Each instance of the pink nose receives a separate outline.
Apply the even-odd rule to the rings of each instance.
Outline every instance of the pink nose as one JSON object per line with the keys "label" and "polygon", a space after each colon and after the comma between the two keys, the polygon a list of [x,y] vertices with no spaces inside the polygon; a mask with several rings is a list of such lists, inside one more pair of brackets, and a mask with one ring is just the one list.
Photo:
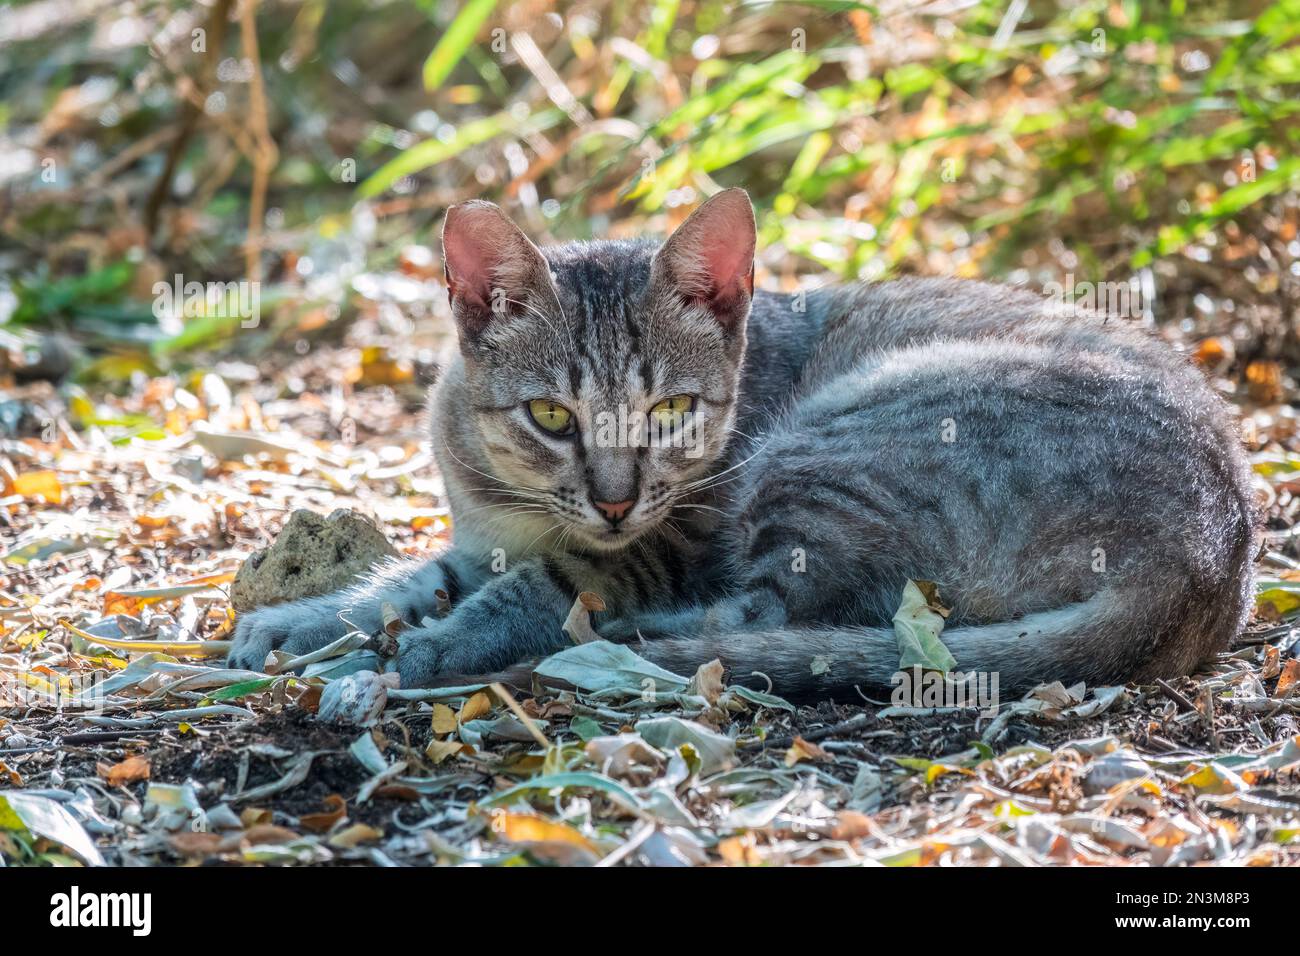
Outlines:
{"label": "pink nose", "polygon": [[630,510],[634,504],[634,500],[631,499],[615,503],[597,501],[592,501],[595,507],[608,521],[617,522],[623,519]]}

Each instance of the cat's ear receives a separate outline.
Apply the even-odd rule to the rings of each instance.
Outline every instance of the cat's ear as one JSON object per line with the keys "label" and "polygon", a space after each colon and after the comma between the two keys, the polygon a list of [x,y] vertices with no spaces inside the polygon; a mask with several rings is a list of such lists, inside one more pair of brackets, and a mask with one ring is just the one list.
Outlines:
{"label": "cat's ear", "polygon": [[448,208],[443,230],[443,242],[446,278],[454,316],[460,331],[472,337],[483,331],[491,321],[524,311],[527,294],[538,288],[552,288],[549,267],[540,251],[494,203],[472,200]]}
{"label": "cat's ear", "polygon": [[732,188],[714,195],[690,215],[672,234],[656,254],[654,267],[657,280],[665,283],[685,298],[705,306],[725,328],[732,329],[741,324],[747,316],[753,289],[753,265],[756,242],[756,224],[749,197],[743,189]]}

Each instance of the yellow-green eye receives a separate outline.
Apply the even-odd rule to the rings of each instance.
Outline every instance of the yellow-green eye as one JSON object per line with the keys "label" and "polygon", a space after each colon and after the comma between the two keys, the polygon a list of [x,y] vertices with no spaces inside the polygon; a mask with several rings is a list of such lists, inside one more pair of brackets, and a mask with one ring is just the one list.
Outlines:
{"label": "yellow-green eye", "polygon": [[670,397],[658,403],[652,407],[649,414],[653,422],[666,430],[671,430],[680,426],[684,419],[694,408],[695,400],[693,396],[683,394]]}
{"label": "yellow-green eye", "polygon": [[543,399],[529,401],[528,408],[529,412],[534,421],[545,430],[554,434],[563,435],[571,434],[575,429],[572,412],[564,407],[552,401]]}

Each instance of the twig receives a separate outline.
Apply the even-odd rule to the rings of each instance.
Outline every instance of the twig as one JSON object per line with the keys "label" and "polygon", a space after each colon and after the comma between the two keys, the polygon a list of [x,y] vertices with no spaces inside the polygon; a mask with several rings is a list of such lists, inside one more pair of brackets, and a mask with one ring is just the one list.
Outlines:
{"label": "twig", "polygon": [[503,684],[499,682],[494,682],[489,685],[494,694],[506,705],[525,726],[529,732],[542,748],[546,749],[550,748],[550,743],[535,722],[528,716]]}
{"label": "twig", "polygon": [[1198,708],[1184,695],[1173,687],[1163,679],[1157,679],[1156,683],[1160,688],[1166,697],[1171,699],[1182,710],[1193,713],[1199,713]]}
{"label": "twig", "polygon": [[[202,99],[186,98],[183,106],[179,132],[173,141],[163,170],[146,202],[144,213],[145,228],[151,239],[156,231],[158,217],[177,167],[188,143],[197,127],[199,119],[203,114]],[[210,90],[213,85],[224,41],[232,0],[217,0],[208,21],[205,54],[202,69],[201,87],[205,91]]]}
{"label": "twig", "polygon": [[257,0],[244,0],[240,13],[240,27],[242,50],[253,71],[250,87],[250,107],[255,149],[252,159],[253,167],[253,181],[250,201],[248,233],[245,248],[246,272],[248,280],[254,284],[261,281],[261,247],[266,195],[270,174],[278,159],[278,151],[269,131],[265,94],[256,29]]}
{"label": "twig", "polygon": [[[812,742],[820,740],[842,733],[854,730],[866,724],[875,714],[864,712],[846,720],[830,726],[799,734],[805,742]],[[741,745],[744,747],[765,749],[769,748],[786,749],[794,745],[794,736],[785,736],[776,739],[754,740]]]}

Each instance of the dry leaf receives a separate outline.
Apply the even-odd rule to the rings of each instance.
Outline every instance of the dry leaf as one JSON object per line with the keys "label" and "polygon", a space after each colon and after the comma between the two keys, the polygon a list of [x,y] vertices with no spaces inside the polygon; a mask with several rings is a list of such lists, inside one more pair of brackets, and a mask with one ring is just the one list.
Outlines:
{"label": "dry leaf", "polygon": [[578,594],[561,629],[578,645],[601,639],[593,629],[590,622],[590,613],[607,610],[604,602],[596,593],[584,591]]}
{"label": "dry leaf", "polygon": [[462,707],[458,715],[458,721],[461,725],[490,713],[492,706],[491,696],[486,691],[479,691],[471,696]]}
{"label": "dry leaf", "polygon": [[434,740],[430,741],[426,748],[425,754],[435,765],[443,762],[448,758],[465,750],[473,749],[457,740]]}
{"label": "dry leaf", "polygon": [[148,758],[141,755],[134,755],[115,765],[109,765],[105,763],[98,763],[96,768],[98,775],[105,779],[109,786],[118,786],[133,782],[150,779],[150,762]]}
{"label": "dry leaf", "polygon": [[1288,693],[1293,686],[1300,682],[1300,659],[1291,658],[1283,665],[1274,694],[1280,696]]}
{"label": "dry leaf", "polygon": [[455,713],[450,706],[442,703],[435,703],[433,707],[432,722],[431,728],[433,733],[439,735],[445,735],[453,733],[457,730],[458,724]]}
{"label": "dry leaf", "polygon": [[384,837],[383,831],[363,823],[355,823],[329,838],[328,842],[332,847],[349,848],[364,843],[376,842]]}
{"label": "dry leaf", "polygon": [[18,474],[7,482],[6,494],[15,494],[29,500],[42,499],[49,504],[54,505],[62,504],[63,490],[56,473],[51,470],[39,470]]}
{"label": "dry leaf", "polygon": [[715,704],[725,689],[723,678],[724,669],[719,659],[715,659],[700,666],[686,688],[686,693],[703,697],[711,705]]}
{"label": "dry leaf", "polygon": [[536,815],[506,811],[499,811],[492,814],[492,831],[510,842],[527,843],[567,843],[578,847],[594,855],[600,855],[597,847],[587,838],[567,824],[551,821]]}
{"label": "dry leaf", "polygon": [[804,740],[801,736],[796,736],[793,743],[785,755],[785,765],[792,768],[796,763],[806,760],[820,761],[831,760],[831,755],[817,744]]}
{"label": "dry leaf", "polygon": [[315,833],[325,833],[346,816],[346,800],[338,794],[332,794],[325,797],[324,804],[331,809],[324,812],[304,815],[299,820],[299,824],[305,829]]}
{"label": "dry leaf", "polygon": [[248,807],[240,812],[241,825],[246,829],[269,823],[272,818],[272,811],[264,808]]}

